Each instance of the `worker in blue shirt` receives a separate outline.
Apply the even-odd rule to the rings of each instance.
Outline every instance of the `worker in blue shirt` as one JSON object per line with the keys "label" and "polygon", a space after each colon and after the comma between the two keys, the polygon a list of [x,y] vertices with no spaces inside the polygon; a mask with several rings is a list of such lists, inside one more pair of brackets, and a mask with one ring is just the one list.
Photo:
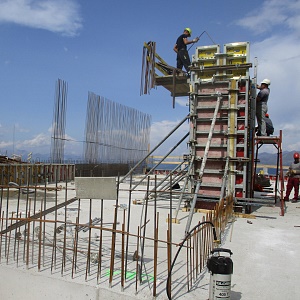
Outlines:
{"label": "worker in blue shirt", "polygon": [[270,91],[269,86],[271,83],[269,79],[264,79],[259,86],[258,84],[256,88],[260,90],[256,98],[256,113],[257,123],[258,127],[257,136],[265,136],[267,135],[266,131],[266,127],[265,116],[268,110],[268,106],[267,105],[269,97]]}

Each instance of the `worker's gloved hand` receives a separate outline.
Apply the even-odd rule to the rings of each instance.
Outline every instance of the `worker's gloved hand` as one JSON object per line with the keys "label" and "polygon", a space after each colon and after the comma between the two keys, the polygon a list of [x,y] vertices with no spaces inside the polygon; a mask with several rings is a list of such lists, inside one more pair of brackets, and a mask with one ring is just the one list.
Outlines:
{"label": "worker's gloved hand", "polygon": [[291,174],[294,174],[292,175],[296,174],[296,170],[291,170],[291,172],[290,170]]}
{"label": "worker's gloved hand", "polygon": [[199,37],[198,37],[194,39],[193,40],[194,44],[195,43],[199,41]]}

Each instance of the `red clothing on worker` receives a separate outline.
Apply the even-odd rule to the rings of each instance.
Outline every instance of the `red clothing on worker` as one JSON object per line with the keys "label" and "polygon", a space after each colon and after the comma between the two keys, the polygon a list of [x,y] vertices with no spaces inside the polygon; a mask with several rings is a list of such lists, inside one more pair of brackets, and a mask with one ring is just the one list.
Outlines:
{"label": "red clothing on worker", "polygon": [[287,185],[286,195],[284,199],[286,201],[290,200],[289,199],[290,194],[293,188],[294,188],[294,197],[292,201],[293,202],[297,202],[299,194],[299,186],[300,174],[300,170],[299,153],[295,153],[294,156],[294,162],[290,165],[288,173],[289,177]]}
{"label": "red clothing on worker", "polygon": [[298,199],[299,191],[299,178],[291,177],[289,177],[287,185],[286,196],[285,195],[285,200],[288,200],[289,198],[289,196],[293,188],[294,188],[294,198],[292,199],[296,200]]}

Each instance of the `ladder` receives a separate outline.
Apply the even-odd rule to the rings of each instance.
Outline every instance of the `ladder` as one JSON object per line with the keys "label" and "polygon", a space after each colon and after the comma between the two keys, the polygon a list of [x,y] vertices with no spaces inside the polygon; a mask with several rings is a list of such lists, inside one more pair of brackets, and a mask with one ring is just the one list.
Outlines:
{"label": "ladder", "polygon": [[201,165],[201,167],[199,173],[199,178],[197,179],[197,183],[194,196],[191,204],[190,211],[186,226],[185,233],[186,234],[189,232],[192,219],[193,216],[196,203],[199,190],[201,186],[203,176],[209,151],[214,130],[218,112],[219,110],[220,104],[222,97],[220,92],[215,93],[217,94],[217,100],[211,125],[207,140],[203,158]]}

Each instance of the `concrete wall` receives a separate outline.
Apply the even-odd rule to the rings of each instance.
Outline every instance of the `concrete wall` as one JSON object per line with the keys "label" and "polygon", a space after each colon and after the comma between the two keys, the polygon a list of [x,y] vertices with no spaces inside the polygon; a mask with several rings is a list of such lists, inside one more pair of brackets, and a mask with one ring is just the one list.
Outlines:
{"label": "concrete wall", "polygon": [[58,278],[45,276],[45,272],[37,273],[36,270],[32,271],[28,270],[15,269],[10,267],[1,265],[0,268],[0,300],[34,300],[38,299],[49,300],[99,300],[108,299],[115,300],[119,299],[126,300],[137,298],[133,295],[126,295],[126,293],[117,293],[111,290],[107,287],[99,286],[92,286],[88,284],[77,283],[75,280],[71,281],[67,281],[62,278]]}

